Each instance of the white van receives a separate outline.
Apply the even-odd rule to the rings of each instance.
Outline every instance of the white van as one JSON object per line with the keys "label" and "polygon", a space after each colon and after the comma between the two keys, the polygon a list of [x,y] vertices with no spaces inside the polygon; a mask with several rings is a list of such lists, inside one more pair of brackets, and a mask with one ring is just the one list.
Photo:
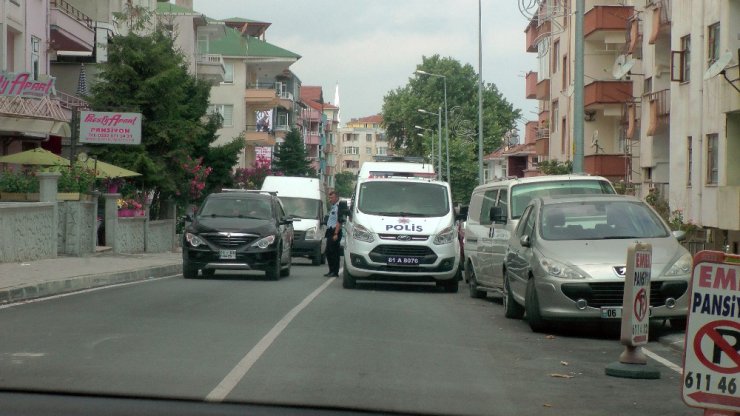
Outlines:
{"label": "white van", "polygon": [[581,174],[555,175],[510,179],[486,183],[475,188],[472,194],[469,206],[463,242],[464,250],[464,280],[468,283],[471,297],[478,298],[485,297],[487,292],[503,292],[503,262],[508,246],[509,237],[516,227],[522,213],[533,198],[569,194],[616,194],[613,186],[606,178]]}
{"label": "white van", "polygon": [[424,177],[434,179],[436,175],[434,168],[430,163],[421,162],[387,161],[375,161],[371,162],[365,162],[361,165],[358,179],[397,177]]}
{"label": "white van", "polygon": [[324,238],[326,227],[324,217],[326,212],[326,195],[322,182],[316,178],[277,176],[267,176],[264,181],[261,190],[275,192],[282,203],[286,214],[302,219],[293,223],[294,231],[294,241],[292,252],[292,257],[307,257],[311,259],[313,265],[325,264],[326,242]]}
{"label": "white van", "polygon": [[359,179],[345,226],[346,238],[344,253],[343,284],[344,288],[354,288],[357,280],[420,282],[434,282],[449,292],[458,292],[457,272],[460,259],[460,252],[450,187],[448,183],[419,177],[384,178]]}

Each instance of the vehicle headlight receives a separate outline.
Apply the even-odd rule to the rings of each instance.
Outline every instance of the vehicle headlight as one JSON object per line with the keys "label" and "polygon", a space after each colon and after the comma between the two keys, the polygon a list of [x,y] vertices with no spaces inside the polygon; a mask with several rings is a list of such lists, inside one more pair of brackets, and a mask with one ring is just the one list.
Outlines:
{"label": "vehicle headlight", "polygon": [[439,233],[434,237],[433,243],[437,245],[448,244],[454,241],[456,230],[454,227],[450,226],[445,228]]}
{"label": "vehicle headlight", "polygon": [[586,275],[574,267],[565,264],[551,259],[545,258],[540,259],[540,266],[550,275],[558,278],[567,279],[582,279],[586,278]]}
{"label": "vehicle headlight", "polygon": [[267,247],[275,242],[275,235],[269,235],[257,241],[250,246],[255,247],[257,247],[263,249],[267,248]]}
{"label": "vehicle headlight", "polygon": [[353,228],[352,235],[354,239],[370,243],[374,241],[374,237],[372,232],[362,225],[356,224]]}
{"label": "vehicle headlight", "polygon": [[307,240],[313,240],[317,239],[317,227],[311,227],[305,231],[305,234],[304,239]]}
{"label": "vehicle headlight", "polygon": [[185,232],[185,238],[188,243],[193,247],[197,247],[201,245],[207,245],[205,241],[203,239],[196,235],[192,233],[187,232],[186,234]]}
{"label": "vehicle headlight", "polygon": [[673,276],[686,275],[690,273],[692,266],[692,257],[690,253],[685,253],[675,262],[665,274],[667,276]]}

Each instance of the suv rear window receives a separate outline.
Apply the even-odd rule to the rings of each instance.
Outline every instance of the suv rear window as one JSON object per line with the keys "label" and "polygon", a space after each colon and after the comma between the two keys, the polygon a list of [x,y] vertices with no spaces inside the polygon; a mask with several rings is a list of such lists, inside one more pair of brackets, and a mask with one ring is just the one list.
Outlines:
{"label": "suv rear window", "polygon": [[270,219],[272,216],[270,202],[268,199],[258,198],[207,198],[199,213],[200,216],[224,217],[239,217],[263,219]]}

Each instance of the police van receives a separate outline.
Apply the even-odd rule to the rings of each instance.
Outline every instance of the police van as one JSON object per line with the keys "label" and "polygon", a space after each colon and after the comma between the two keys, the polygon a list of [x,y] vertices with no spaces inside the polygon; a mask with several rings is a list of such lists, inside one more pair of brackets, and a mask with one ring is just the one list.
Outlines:
{"label": "police van", "polygon": [[429,172],[402,172],[406,169],[402,165],[400,169],[375,171],[384,173],[359,178],[344,228],[346,241],[344,251],[343,288],[354,288],[358,280],[417,282],[432,282],[449,292],[458,292],[457,274],[460,260],[460,250],[450,187],[448,183],[424,177]]}

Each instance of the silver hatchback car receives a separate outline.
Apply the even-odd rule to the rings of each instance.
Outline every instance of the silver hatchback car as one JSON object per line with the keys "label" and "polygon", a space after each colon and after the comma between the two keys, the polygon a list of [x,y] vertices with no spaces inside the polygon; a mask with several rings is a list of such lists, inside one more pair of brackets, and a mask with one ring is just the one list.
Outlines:
{"label": "silver hatchback car", "polygon": [[682,232],[673,232],[650,206],[638,198],[618,195],[573,196],[537,198],[530,202],[510,240],[504,263],[504,301],[506,317],[520,319],[526,313],[530,327],[535,331],[545,331],[550,320],[616,319],[621,317],[628,245],[638,241],[652,244],[652,260],[650,302],[652,319],[669,319],[673,327],[685,328],[688,309],[688,286],[692,264],[692,256],[677,240],[684,237]]}

